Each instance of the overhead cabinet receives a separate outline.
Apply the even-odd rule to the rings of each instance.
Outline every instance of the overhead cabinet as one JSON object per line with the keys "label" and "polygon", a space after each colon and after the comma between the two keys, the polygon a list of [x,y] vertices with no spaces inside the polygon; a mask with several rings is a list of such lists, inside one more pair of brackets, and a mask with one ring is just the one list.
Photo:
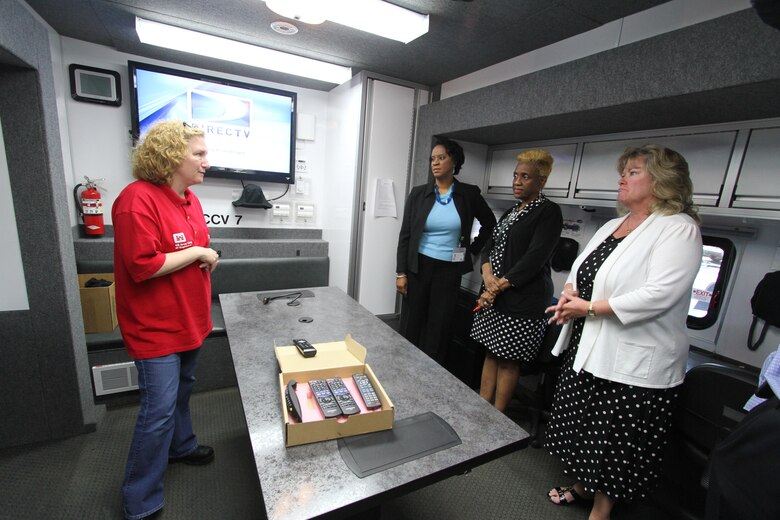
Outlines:
{"label": "overhead cabinet", "polygon": [[627,147],[655,143],[677,151],[685,157],[688,162],[694,189],[694,202],[701,206],[717,206],[719,200],[733,150],[737,131],[728,131],[688,135],[675,135],[647,137],[624,140],[610,140],[585,142],[574,194],[574,199],[616,200],[618,183],[617,160]]}
{"label": "overhead cabinet", "polygon": [[694,202],[704,213],[725,215],[752,216],[776,219],[780,216],[780,119],[694,127],[675,128],[652,131],[567,138],[555,140],[508,144],[488,148],[485,182],[488,196],[497,199],[509,199],[512,195],[512,177],[516,164],[516,156],[525,149],[540,148],[548,150],[555,158],[553,170],[544,189],[545,194],[564,204],[595,206],[613,206],[617,198],[618,180],[617,161],[627,147],[636,147],[648,144],[656,144],[675,150],[684,156],[688,163],[692,181]]}
{"label": "overhead cabinet", "polygon": [[731,206],[735,208],[748,208],[780,210],[780,162],[778,158],[780,151],[780,128],[764,128],[751,130],[742,165],[734,192]]}

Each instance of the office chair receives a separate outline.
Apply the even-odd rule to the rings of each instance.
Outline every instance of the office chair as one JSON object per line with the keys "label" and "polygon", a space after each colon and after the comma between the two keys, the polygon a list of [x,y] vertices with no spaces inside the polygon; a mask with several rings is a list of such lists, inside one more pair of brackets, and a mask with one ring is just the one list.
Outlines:
{"label": "office chair", "polygon": [[[551,352],[559,336],[562,326],[554,323],[548,325],[537,357],[533,362],[521,364],[520,371],[520,380],[515,390],[515,399],[510,403],[508,413],[512,413],[521,410],[531,413],[531,426],[529,431],[531,447],[538,448],[542,447],[542,439],[540,433],[540,423],[549,419],[555,387],[561,368],[563,356],[553,356]],[[523,378],[532,375],[538,375],[539,379],[534,389],[530,389],[523,384]]]}
{"label": "office chair", "polygon": [[705,363],[690,369],[680,390],[680,397],[673,422],[672,433],[665,457],[661,485],[651,496],[654,502],[676,518],[691,519],[703,519],[707,492],[709,485],[709,456],[713,450],[747,414],[743,406],[756,389],[758,381],[757,374],[745,369],[718,363]]}

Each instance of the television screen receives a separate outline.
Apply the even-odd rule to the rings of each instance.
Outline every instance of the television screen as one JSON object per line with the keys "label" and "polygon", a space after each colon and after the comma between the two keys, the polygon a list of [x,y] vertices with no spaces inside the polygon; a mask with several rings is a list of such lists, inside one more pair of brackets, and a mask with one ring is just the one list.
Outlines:
{"label": "television screen", "polygon": [[209,153],[209,176],[290,184],[294,184],[295,144],[295,123],[296,93],[211,77],[137,62],[128,61],[131,92],[132,132],[136,139],[142,137],[149,128],[159,121],[178,119],[204,130]]}

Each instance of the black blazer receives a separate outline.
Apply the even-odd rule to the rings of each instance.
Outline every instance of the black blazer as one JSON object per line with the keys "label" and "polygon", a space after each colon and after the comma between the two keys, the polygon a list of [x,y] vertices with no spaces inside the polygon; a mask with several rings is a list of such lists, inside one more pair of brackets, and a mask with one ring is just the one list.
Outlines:
{"label": "black blazer", "polygon": [[[553,283],[551,277],[551,259],[562,230],[562,215],[559,205],[547,200],[538,207],[519,219],[509,230],[509,236],[501,263],[504,276],[512,285],[495,299],[494,308],[503,314],[515,317],[539,318],[544,316],[544,309],[550,305],[553,292]],[[489,256],[494,244],[492,233],[487,245],[482,252],[480,266],[490,262]],[[502,220],[513,210],[511,208],[501,216]]]}
{"label": "black blazer", "polygon": [[[436,181],[432,180],[427,184],[414,187],[406,200],[402,224],[398,239],[396,273],[418,272],[418,251],[427,218],[436,201],[434,189]],[[461,220],[460,246],[466,247],[472,255],[477,255],[491,235],[496,222],[495,216],[481,195],[478,186],[460,182],[455,179],[453,189],[453,202]],[[473,243],[469,243],[473,221],[476,217],[482,227]],[[461,275],[470,272],[473,268],[473,258],[467,257],[461,267]]]}

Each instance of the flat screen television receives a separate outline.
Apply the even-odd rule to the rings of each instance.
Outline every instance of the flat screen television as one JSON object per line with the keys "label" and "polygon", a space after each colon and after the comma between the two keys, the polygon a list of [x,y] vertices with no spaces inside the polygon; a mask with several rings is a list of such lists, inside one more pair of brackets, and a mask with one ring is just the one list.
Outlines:
{"label": "flat screen television", "polygon": [[142,137],[149,128],[159,121],[176,119],[204,129],[208,149],[209,175],[215,177],[290,184],[294,184],[296,93],[290,92],[147,64],[128,61],[131,95],[132,131],[135,139]]}

